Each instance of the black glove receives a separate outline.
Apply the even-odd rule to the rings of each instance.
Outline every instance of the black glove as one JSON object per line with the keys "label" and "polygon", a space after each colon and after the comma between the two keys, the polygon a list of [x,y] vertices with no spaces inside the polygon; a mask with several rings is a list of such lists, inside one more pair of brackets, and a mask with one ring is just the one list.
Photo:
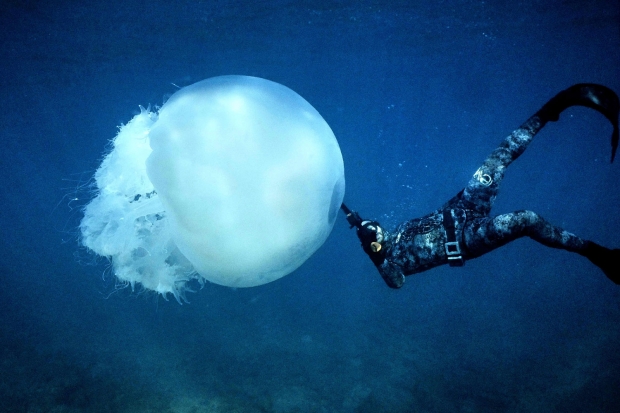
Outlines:
{"label": "black glove", "polygon": [[357,230],[357,235],[361,242],[363,249],[376,266],[380,266],[385,260],[385,249],[382,244],[383,240],[383,231],[378,222],[374,221],[363,221]]}
{"label": "black glove", "polygon": [[385,248],[383,248],[382,243],[384,239],[383,231],[378,222],[374,221],[364,221],[357,212],[351,210],[343,203],[340,207],[346,215],[348,223],[350,224],[351,228],[355,227],[356,229],[357,235],[361,242],[363,249],[376,266],[380,266],[385,260]]}

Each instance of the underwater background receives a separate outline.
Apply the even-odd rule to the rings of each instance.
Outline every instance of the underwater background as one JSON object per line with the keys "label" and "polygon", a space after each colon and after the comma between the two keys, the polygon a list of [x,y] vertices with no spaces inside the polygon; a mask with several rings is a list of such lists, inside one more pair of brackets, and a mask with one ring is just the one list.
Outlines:
{"label": "underwater background", "polygon": [[[139,106],[159,105],[179,87],[216,75],[237,74],[263,77],[286,85],[309,101],[329,123],[339,141],[345,162],[347,206],[389,227],[432,211],[459,191],[498,143],[559,91],[575,83],[598,82],[620,92],[620,2],[611,0],[437,1],[153,1],[3,0],[0,4],[0,309],[0,412],[278,412],[617,412],[620,405],[620,289],[584,258],[522,239],[457,268],[441,267],[408,278],[402,290],[391,290],[384,284],[341,214],[326,244],[297,271],[273,283],[249,289],[233,289],[211,284],[188,296],[189,305],[148,293],[117,288],[107,261],[91,255],[79,245],[78,227],[82,208],[92,196],[90,179],[120,126],[139,112]],[[610,247],[620,247],[620,164],[609,164],[611,124],[594,110],[578,107],[564,111],[559,122],[548,124],[518,161],[509,168],[493,213],[530,209],[570,231]]]}

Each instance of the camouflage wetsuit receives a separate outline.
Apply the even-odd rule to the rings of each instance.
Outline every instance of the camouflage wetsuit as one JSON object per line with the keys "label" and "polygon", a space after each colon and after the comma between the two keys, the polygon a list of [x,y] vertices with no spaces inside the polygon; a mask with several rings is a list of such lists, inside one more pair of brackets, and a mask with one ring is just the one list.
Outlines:
{"label": "camouflage wetsuit", "polygon": [[[443,264],[461,266],[465,260],[478,257],[515,239],[527,236],[547,246],[579,253],[587,257],[597,265],[611,257],[607,253],[615,252],[616,259],[620,250],[609,250],[550,224],[535,212],[523,210],[491,217],[489,215],[507,166],[522,154],[532,139],[548,121],[558,120],[560,112],[570,106],[581,105],[593,108],[604,114],[614,125],[613,146],[618,134],[618,98],[611,90],[598,85],[576,85],[555,96],[540,110],[506,138],[491,154],[473,176],[465,188],[440,208],[423,217],[410,220],[400,225],[392,232],[385,231],[376,221],[362,221],[357,213],[352,213],[343,205],[350,224],[355,225],[364,250],[370,257],[388,286],[399,289],[404,283],[406,275],[418,273]],[[613,277],[603,268],[608,277],[618,284],[617,267],[613,267]]]}

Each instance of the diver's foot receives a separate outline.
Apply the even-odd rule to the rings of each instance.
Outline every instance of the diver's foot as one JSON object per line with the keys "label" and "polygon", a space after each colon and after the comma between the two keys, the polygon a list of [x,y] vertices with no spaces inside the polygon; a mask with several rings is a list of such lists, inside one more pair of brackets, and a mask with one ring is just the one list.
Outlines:
{"label": "diver's foot", "polygon": [[620,249],[609,249],[590,241],[588,241],[585,249],[580,254],[586,257],[595,265],[600,268],[609,279],[616,284],[620,286]]}

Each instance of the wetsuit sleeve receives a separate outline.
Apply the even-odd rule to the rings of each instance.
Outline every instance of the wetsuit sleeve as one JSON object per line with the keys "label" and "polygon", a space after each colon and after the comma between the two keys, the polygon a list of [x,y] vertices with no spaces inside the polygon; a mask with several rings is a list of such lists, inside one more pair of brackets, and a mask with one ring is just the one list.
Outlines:
{"label": "wetsuit sleeve", "polygon": [[404,285],[405,279],[404,275],[398,266],[392,263],[386,259],[379,265],[376,266],[381,276],[385,282],[390,288],[399,289]]}

